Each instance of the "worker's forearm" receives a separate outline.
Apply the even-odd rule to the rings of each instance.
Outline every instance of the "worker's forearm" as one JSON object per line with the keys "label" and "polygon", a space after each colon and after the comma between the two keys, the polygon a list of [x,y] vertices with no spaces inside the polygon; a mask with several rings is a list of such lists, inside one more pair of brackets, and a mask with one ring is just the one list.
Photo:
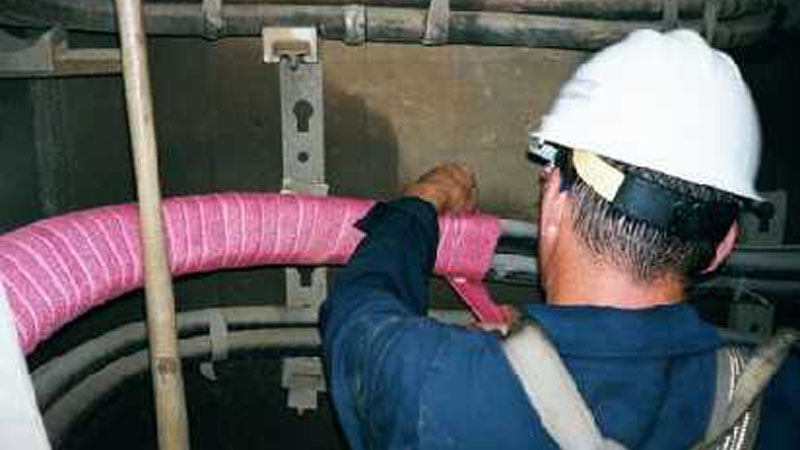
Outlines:
{"label": "worker's forearm", "polygon": [[373,295],[384,294],[399,301],[405,309],[415,314],[424,314],[427,308],[427,296],[428,280],[435,258],[438,241],[438,227],[435,210],[431,204],[415,198],[405,198],[388,203],[378,203],[357,225],[367,234],[337,279],[328,302],[359,301],[355,298],[368,292]]}

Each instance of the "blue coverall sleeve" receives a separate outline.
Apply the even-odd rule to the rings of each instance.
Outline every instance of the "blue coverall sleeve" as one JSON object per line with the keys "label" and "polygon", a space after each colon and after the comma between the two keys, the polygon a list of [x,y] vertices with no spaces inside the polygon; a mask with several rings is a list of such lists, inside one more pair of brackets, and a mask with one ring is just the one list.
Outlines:
{"label": "blue coverall sleeve", "polygon": [[418,410],[418,399],[427,364],[434,359],[438,345],[444,338],[443,327],[424,317],[428,306],[428,280],[434,263],[438,241],[438,227],[435,210],[430,203],[414,198],[405,198],[388,203],[378,203],[357,225],[366,235],[349,262],[339,275],[329,296],[322,306],[320,321],[329,390],[346,436],[354,450],[376,445],[382,448],[395,447],[402,443],[412,444],[417,437],[416,429],[412,429]]}

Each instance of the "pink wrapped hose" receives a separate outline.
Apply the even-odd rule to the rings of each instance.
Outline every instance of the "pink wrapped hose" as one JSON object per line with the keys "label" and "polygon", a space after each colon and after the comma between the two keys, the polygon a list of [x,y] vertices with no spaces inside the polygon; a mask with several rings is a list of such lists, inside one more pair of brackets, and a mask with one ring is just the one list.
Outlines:
{"label": "pink wrapped hose", "polygon": [[[93,307],[142,286],[141,252],[139,240],[137,213],[134,205],[126,204],[86,210],[36,222],[0,237],[0,282],[5,288],[23,350],[28,353],[62,326]],[[254,193],[228,193],[167,199],[163,204],[171,272],[176,276],[225,268],[267,265],[336,265],[345,263],[364,234],[352,226],[373,205],[372,201],[346,198]],[[441,235],[435,268],[437,274],[446,276],[482,322],[503,323],[506,314],[491,299],[481,281],[489,267],[499,233],[498,219],[485,215],[454,215],[439,218]]]}

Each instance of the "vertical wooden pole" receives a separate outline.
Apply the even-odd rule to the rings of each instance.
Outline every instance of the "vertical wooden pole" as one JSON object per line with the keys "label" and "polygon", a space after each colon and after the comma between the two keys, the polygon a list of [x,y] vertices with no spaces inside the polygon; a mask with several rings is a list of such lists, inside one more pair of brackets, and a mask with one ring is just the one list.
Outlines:
{"label": "vertical wooden pole", "polygon": [[146,44],[140,0],[116,0],[116,5],[122,54],[129,126],[132,143],[138,196],[144,269],[144,275],[151,369],[154,388],[159,446],[160,450],[188,450],[188,427],[181,364],[178,354],[173,290],[166,252],[158,174],[157,152]]}

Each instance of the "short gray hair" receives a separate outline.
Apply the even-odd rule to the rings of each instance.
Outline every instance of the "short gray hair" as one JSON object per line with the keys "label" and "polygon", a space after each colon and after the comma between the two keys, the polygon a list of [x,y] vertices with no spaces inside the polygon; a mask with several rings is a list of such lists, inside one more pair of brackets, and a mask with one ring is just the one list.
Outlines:
{"label": "short gray hair", "polygon": [[[579,177],[575,177],[570,193],[573,200],[573,211],[574,229],[587,248],[604,263],[611,264],[629,272],[637,281],[650,282],[664,275],[675,274],[685,281],[704,270],[712,261],[720,240],[707,237],[682,238],[665,230],[654,227],[646,222],[628,217],[597,193]],[[700,201],[740,204],[734,195],[706,186],[692,183],[655,171],[626,164],[603,157],[606,162],[627,173],[631,173],[676,192]]]}

